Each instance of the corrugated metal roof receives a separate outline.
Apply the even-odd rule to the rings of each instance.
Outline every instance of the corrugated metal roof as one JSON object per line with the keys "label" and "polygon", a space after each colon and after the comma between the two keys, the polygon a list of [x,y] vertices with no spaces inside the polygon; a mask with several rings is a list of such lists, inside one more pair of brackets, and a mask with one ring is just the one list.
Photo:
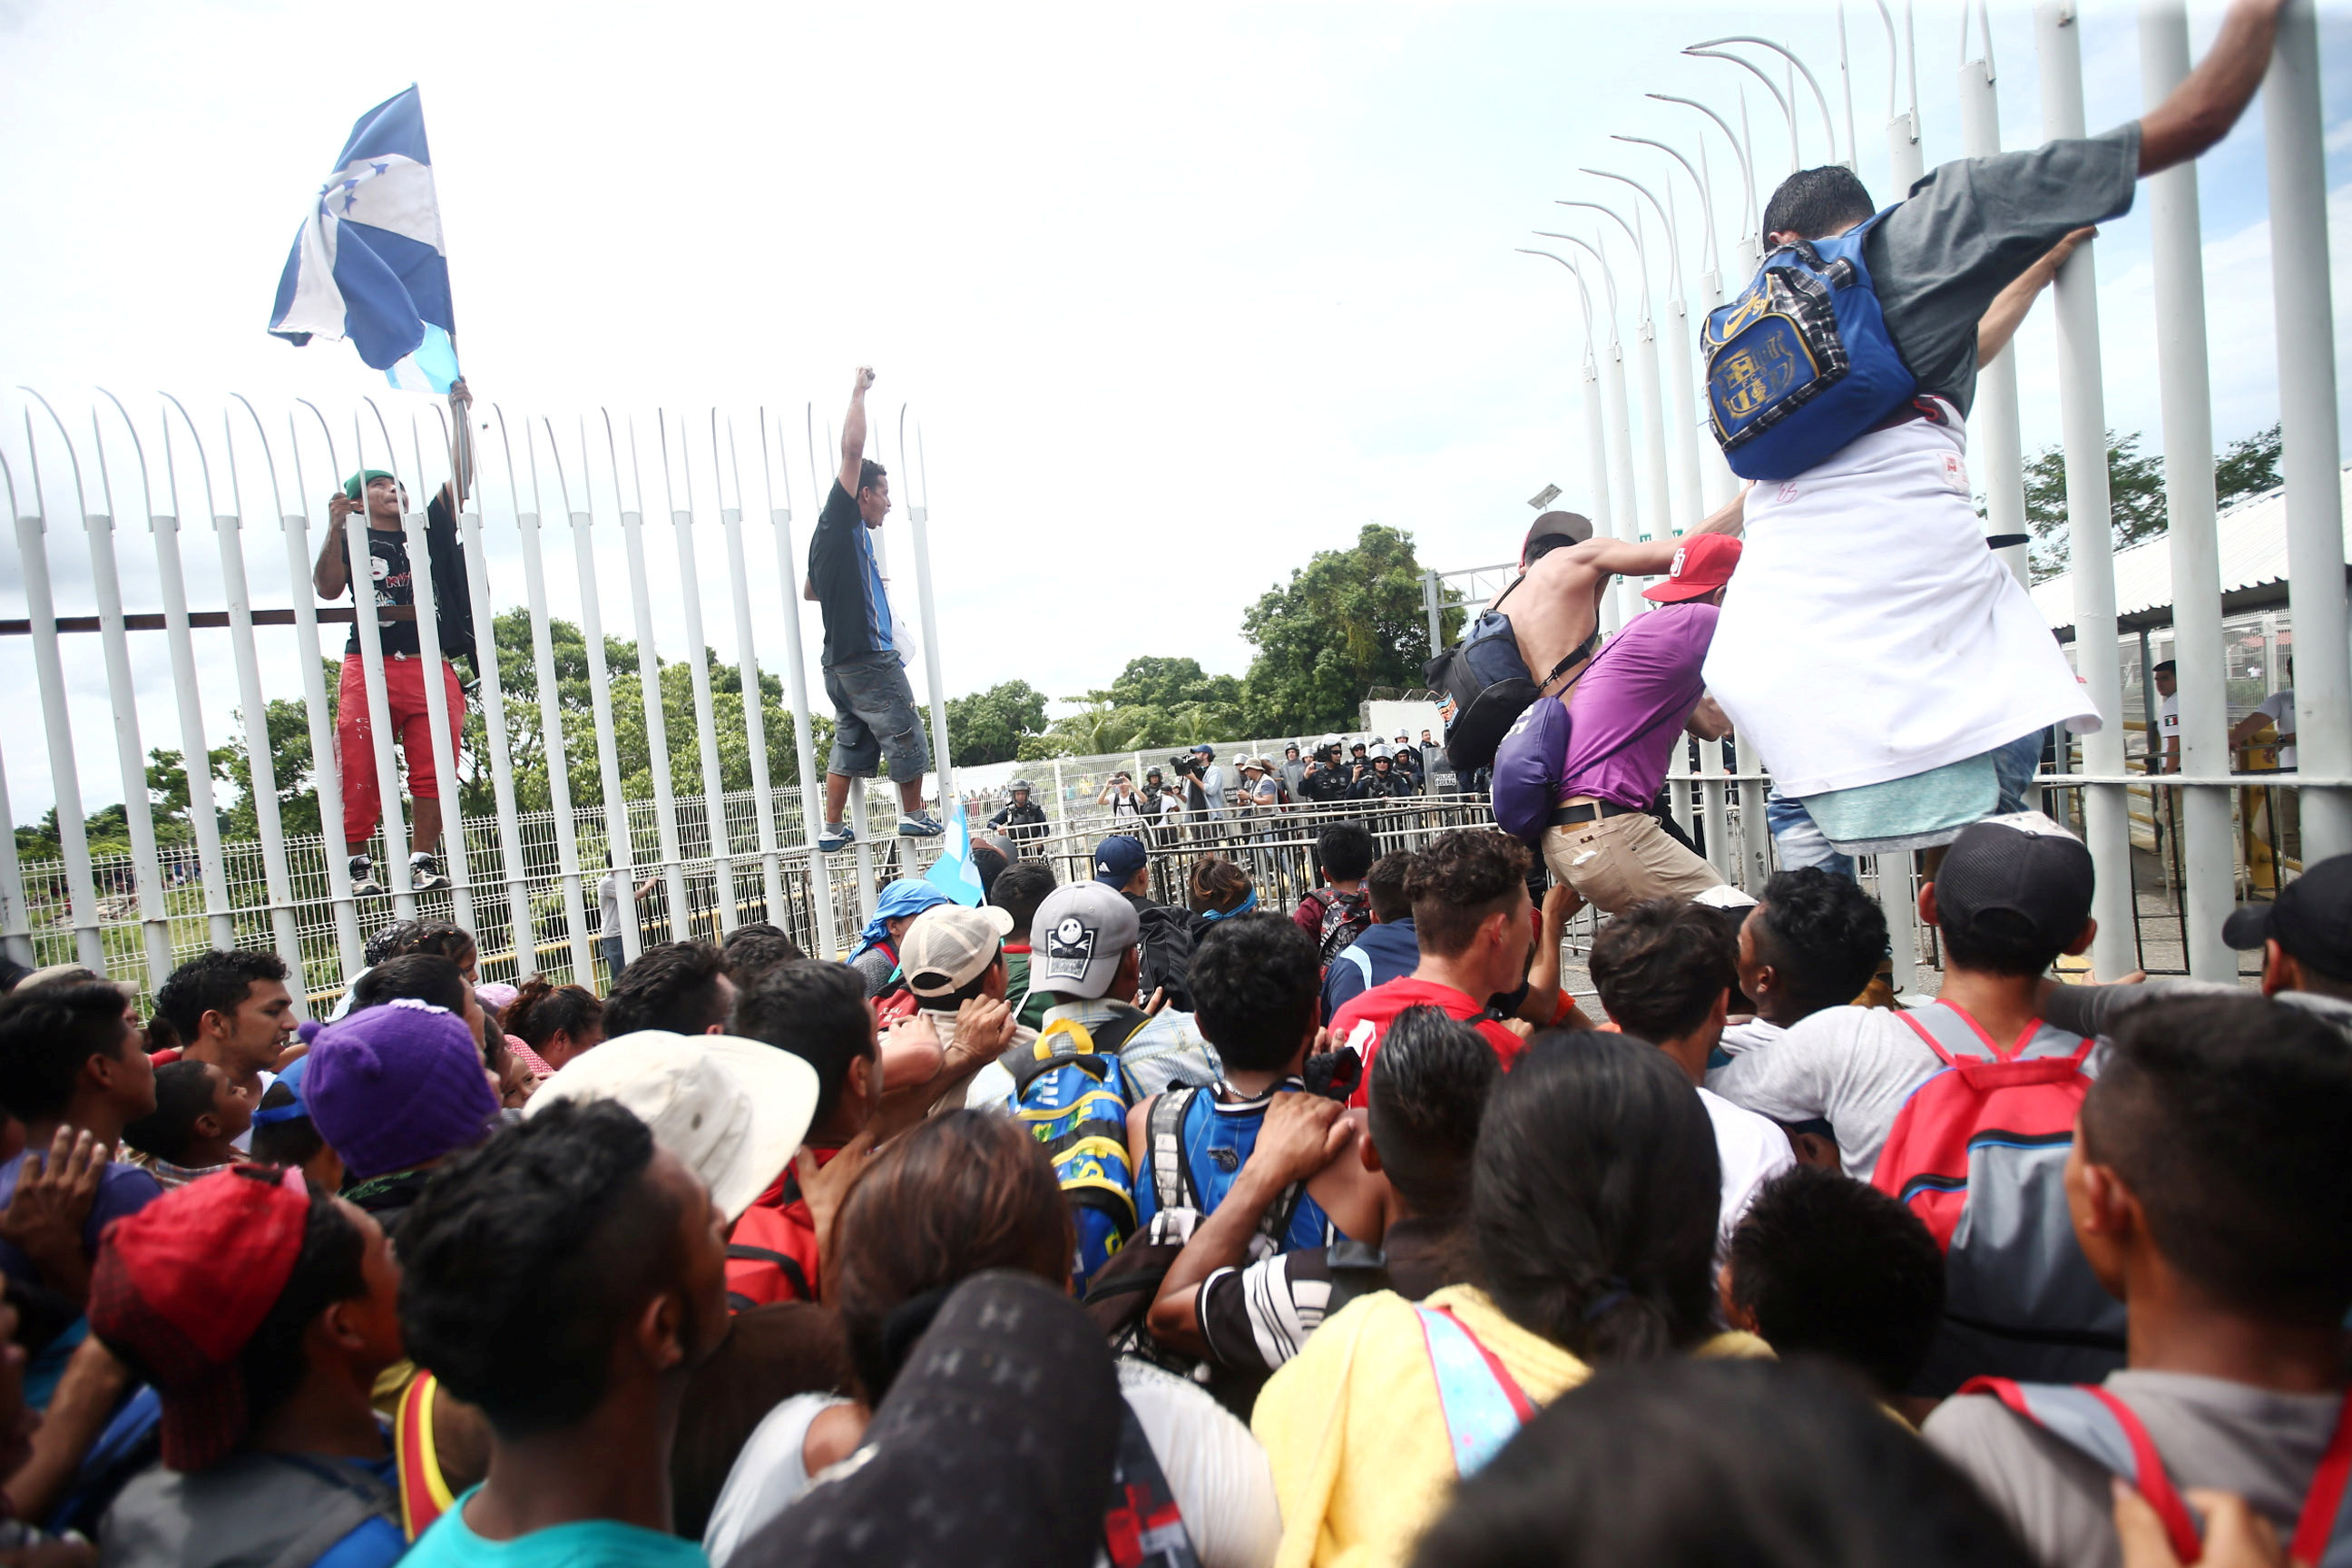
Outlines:
{"label": "corrugated metal roof", "polygon": [[[2216,520],[2222,593],[2226,595],[2286,580],[2287,558],[2284,491],[2283,487],[2233,505]],[[2168,537],[2159,534],[2115,553],[2114,562],[2117,615],[2124,617],[2169,607],[2173,600]],[[2030,594],[2053,629],[2072,628],[2074,618],[2071,574],[2062,574],[2032,587]],[[2346,465],[2343,480],[2347,563],[2352,563],[2352,465]]]}

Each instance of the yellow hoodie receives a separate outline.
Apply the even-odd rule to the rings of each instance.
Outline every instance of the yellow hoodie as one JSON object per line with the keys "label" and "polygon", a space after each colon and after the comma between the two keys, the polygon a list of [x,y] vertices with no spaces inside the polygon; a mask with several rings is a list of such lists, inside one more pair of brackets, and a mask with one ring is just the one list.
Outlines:
{"label": "yellow hoodie", "polygon": [[[1254,1406],[1253,1428],[1266,1451],[1285,1525],[1276,1568],[1368,1568],[1405,1563],[1422,1531],[1444,1510],[1456,1479],[1452,1445],[1413,1302],[1391,1292],[1362,1297],[1322,1324],[1299,1354],[1276,1372]],[[1590,1377],[1591,1369],[1565,1349],[1510,1321],[1480,1289],[1455,1285],[1433,1293],[1422,1305],[1448,1309],[1504,1365],[1529,1399],[1541,1407]],[[1692,1352],[1700,1356],[1763,1357],[1771,1352],[1755,1335],[1721,1334]]]}

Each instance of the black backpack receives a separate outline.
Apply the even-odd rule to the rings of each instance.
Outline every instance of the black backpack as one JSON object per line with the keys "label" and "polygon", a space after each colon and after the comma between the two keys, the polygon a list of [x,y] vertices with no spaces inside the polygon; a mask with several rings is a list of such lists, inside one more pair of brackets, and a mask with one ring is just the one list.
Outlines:
{"label": "black backpack", "polygon": [[1139,990],[1147,1001],[1155,991],[1165,992],[1167,1007],[1181,1012],[1192,1012],[1194,1005],[1187,980],[1194,944],[1189,928],[1191,917],[1184,911],[1156,904],[1138,908],[1139,941],[1142,950],[1139,965]]}
{"label": "black backpack", "polygon": [[1319,921],[1318,933],[1321,963],[1327,969],[1331,961],[1353,943],[1373,922],[1367,892],[1350,894],[1327,888],[1309,890],[1303,898],[1316,906]]}

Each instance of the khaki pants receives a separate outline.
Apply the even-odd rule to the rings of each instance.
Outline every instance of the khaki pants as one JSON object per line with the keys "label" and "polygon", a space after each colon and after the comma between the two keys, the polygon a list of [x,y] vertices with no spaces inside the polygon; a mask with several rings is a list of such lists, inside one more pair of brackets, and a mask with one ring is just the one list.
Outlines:
{"label": "khaki pants", "polygon": [[1648,814],[1638,811],[1586,823],[1549,827],[1542,840],[1546,863],[1554,876],[1566,879],[1590,904],[1613,916],[1645,900],[1663,898],[1687,900],[1726,881],[1707,861],[1695,855],[1673,839]]}

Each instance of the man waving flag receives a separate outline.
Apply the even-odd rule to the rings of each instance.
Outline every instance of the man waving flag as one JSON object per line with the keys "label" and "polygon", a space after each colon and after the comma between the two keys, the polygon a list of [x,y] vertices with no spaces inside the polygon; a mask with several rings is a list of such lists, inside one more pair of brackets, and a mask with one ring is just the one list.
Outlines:
{"label": "man waving flag", "polygon": [[317,336],[351,340],[366,364],[385,371],[394,387],[446,393],[459,377],[447,268],[418,89],[414,85],[360,118],[296,240],[279,282],[269,331],[299,346]]}

